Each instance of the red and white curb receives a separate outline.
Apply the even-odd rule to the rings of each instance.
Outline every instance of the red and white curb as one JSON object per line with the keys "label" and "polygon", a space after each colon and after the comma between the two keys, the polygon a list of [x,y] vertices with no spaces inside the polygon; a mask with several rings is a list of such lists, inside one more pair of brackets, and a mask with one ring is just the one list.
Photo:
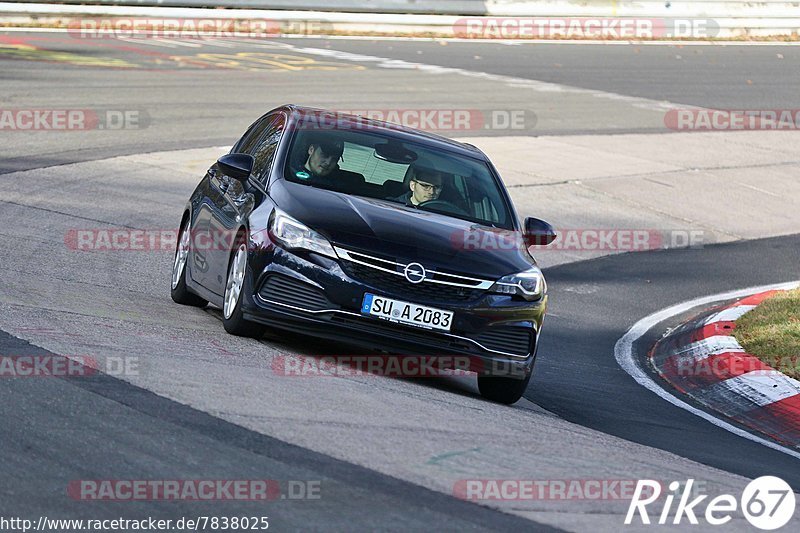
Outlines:
{"label": "red and white curb", "polygon": [[[745,352],[731,335],[736,320],[770,294],[800,286],[800,281],[745,289],[696,299],[673,306],[641,319],[615,345],[615,357],[620,366],[639,383],[667,401],[733,433],[800,459],[800,382],[781,374]],[[723,416],[717,416],[687,403],[679,396],[666,391],[639,363],[633,352],[633,344],[658,323],[696,307],[737,298],[741,300],[703,319],[687,323],[663,338],[651,353],[650,361],[676,389],[702,403]],[[729,420],[768,435],[782,444],[747,431]]]}
{"label": "red and white curb", "polygon": [[746,297],[708,316],[691,320],[661,339],[649,353],[651,363],[665,381],[696,400],[742,425],[765,434],[782,443],[800,449],[800,382],[783,374],[745,351],[732,335],[737,320],[769,297],[781,291],[769,290]]}

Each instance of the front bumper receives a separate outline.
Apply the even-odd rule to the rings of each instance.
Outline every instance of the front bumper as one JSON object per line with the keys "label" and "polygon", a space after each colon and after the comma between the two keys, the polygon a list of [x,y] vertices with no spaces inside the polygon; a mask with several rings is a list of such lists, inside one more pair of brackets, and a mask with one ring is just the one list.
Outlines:
{"label": "front bumper", "polygon": [[[546,309],[547,297],[534,302],[520,301],[509,296],[481,293],[470,299],[437,300],[432,294],[416,295],[403,291],[397,285],[389,288],[371,285],[350,275],[353,271],[332,259],[315,254],[296,254],[273,245],[267,252],[251,256],[252,270],[248,276],[252,282],[247,284],[243,310],[245,319],[277,328],[357,345],[371,350],[386,351],[402,354],[428,356],[463,355],[479,358],[484,373],[523,377],[530,373],[535,358],[538,336]],[[363,297],[366,292],[447,310],[454,312],[453,326],[449,332],[407,326],[360,313]]]}

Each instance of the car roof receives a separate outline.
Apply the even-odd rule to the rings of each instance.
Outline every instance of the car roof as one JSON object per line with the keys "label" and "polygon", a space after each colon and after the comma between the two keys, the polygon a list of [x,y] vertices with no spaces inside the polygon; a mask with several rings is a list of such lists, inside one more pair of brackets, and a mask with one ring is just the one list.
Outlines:
{"label": "car roof", "polygon": [[470,144],[460,142],[438,135],[410,128],[396,124],[331,110],[288,104],[275,110],[285,110],[289,116],[291,125],[295,125],[303,119],[321,119],[321,117],[335,117],[337,126],[345,129],[350,125],[355,130],[368,128],[385,136],[400,141],[421,143],[442,150],[473,158],[477,158],[484,161],[488,161],[488,157],[478,148]]}

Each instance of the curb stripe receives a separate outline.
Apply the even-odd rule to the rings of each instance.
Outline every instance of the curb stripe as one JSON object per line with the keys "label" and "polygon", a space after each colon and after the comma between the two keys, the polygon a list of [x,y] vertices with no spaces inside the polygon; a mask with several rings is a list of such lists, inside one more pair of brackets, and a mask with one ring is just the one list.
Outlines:
{"label": "curb stripe", "polygon": [[697,359],[707,357],[714,354],[729,352],[744,352],[744,350],[732,336],[714,335],[709,337],[700,339],[677,349],[671,352],[671,356],[693,357]]}
{"label": "curb stripe", "polygon": [[769,372],[774,370],[758,359],[746,353],[726,351],[714,354],[704,358],[692,359],[681,357],[669,357],[661,365],[661,373],[672,376],[676,383],[680,383],[682,389],[702,389],[720,381],[755,371]]}
{"label": "curb stripe", "polygon": [[768,290],[770,291],[761,292],[747,297],[739,301],[732,306],[736,306],[751,305],[756,306],[762,303],[766,299],[776,294],[785,291],[779,290]]}
{"label": "curb stripe", "polygon": [[780,431],[787,437],[796,442],[800,442],[800,395],[796,395],[791,397],[766,406],[762,409],[763,413],[763,418],[767,420],[781,420],[781,425]]}
{"label": "curb stripe", "polygon": [[[673,354],[676,349],[685,347],[693,343],[699,343],[713,337],[717,336],[729,338],[729,333],[735,326],[735,322],[717,322],[712,324],[706,325],[698,329],[693,329],[682,326],[677,328],[661,339],[651,351],[654,356],[667,357]],[[730,346],[731,350],[742,347],[736,346]]]}
{"label": "curb stripe", "polygon": [[734,322],[742,316],[756,307],[756,305],[734,305],[724,309],[708,318],[704,324],[708,325],[719,322]]}
{"label": "curb stripe", "polygon": [[769,371],[755,371],[725,380],[721,383],[749,399],[760,406],[766,405],[800,394],[800,382],[783,374],[776,370]]}
{"label": "curb stripe", "polygon": [[744,350],[732,335],[737,320],[769,297],[783,291],[776,289],[751,294],[710,314],[705,318],[697,317],[683,324],[658,341],[650,353],[650,362],[662,377],[673,386],[711,408],[750,428],[763,432],[781,442],[793,446],[800,446],[800,382],[783,374]]}
{"label": "curb stripe", "polygon": [[710,386],[693,393],[692,395],[730,416],[739,416],[765,406],[797,395],[799,391],[790,384],[785,383],[786,377],[778,373],[751,372],[744,375],[716,382]]}
{"label": "curb stripe", "polygon": [[[763,286],[758,286],[697,298],[679,303],[651,314],[637,321],[616,343],[614,349],[615,358],[620,367],[639,384],[664,400],[712,424],[733,434],[795,458],[800,459],[800,451],[781,444],[776,440],[771,440],[746,430],[722,418],[688,403],[680,396],[665,388],[661,382],[654,379],[651,373],[643,368],[634,352],[634,344],[656,326],[662,322],[701,306],[735,298],[742,298],[762,291],[773,290],[788,290],[800,286],[800,280]],[[764,413],[783,403],[779,402],[763,409]],[[771,436],[770,432],[764,431]]]}

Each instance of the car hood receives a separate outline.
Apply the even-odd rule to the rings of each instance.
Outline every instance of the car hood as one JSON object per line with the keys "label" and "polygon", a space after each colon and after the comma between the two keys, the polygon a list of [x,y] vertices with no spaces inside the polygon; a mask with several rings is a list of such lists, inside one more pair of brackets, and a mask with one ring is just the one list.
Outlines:
{"label": "car hood", "polygon": [[435,213],[408,208],[396,203],[344,194],[281,180],[272,187],[271,196],[278,206],[290,215],[326,237],[335,245],[384,257],[396,258],[402,262],[418,261],[425,266],[488,277],[494,279],[530,268],[535,262],[523,247],[515,246],[515,234],[506,230],[496,230],[471,222]]}

